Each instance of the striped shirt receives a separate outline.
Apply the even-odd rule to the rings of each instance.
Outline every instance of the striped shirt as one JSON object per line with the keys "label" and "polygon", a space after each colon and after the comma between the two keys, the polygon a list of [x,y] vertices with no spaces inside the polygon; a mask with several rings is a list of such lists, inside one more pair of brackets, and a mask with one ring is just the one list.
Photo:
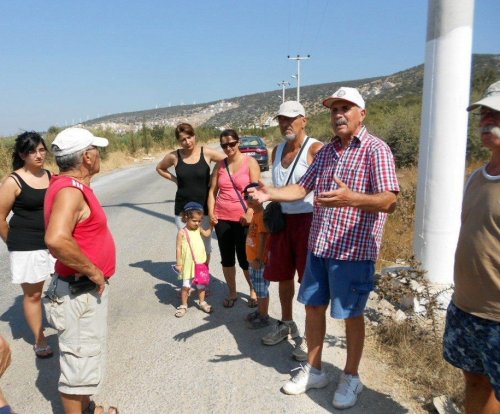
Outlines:
{"label": "striped shirt", "polygon": [[[353,191],[368,194],[373,194],[388,191],[398,192],[399,189],[392,152],[386,143],[370,134],[364,126],[342,154],[340,137],[335,137],[317,153],[310,167],[298,183],[309,191],[315,190],[315,194],[336,189],[337,185],[333,179],[335,175]],[[388,214],[367,212],[354,207],[328,208],[314,205],[312,226],[310,231],[308,248],[315,256],[340,260],[369,260],[376,261],[380,248],[383,228]]]}

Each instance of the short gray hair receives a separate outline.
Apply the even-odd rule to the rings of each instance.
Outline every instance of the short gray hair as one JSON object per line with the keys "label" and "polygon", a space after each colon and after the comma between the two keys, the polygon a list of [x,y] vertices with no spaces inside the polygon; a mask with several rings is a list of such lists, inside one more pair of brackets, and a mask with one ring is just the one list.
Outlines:
{"label": "short gray hair", "polygon": [[61,172],[65,172],[74,169],[78,168],[81,164],[83,155],[89,148],[86,148],[77,152],[70,154],[59,156],[56,155],[58,147],[54,145],[52,147],[52,151],[55,155],[55,160],[58,167]]}

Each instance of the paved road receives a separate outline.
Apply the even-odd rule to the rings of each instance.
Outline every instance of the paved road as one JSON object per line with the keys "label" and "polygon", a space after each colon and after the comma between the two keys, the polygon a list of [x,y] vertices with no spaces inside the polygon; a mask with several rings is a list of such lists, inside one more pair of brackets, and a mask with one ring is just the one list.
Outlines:
{"label": "paved road", "polygon": [[[224,309],[221,304],[226,291],[215,239],[211,270],[214,276],[209,301],[216,308],[212,315],[205,315],[193,305],[183,319],[173,317],[178,302],[178,282],[170,267],[175,261],[175,228],[173,214],[174,185],[159,177],[151,164],[118,171],[97,178],[93,185],[105,208],[118,246],[118,270],[111,282],[108,367],[104,386],[95,401],[116,404],[124,414],[160,413],[221,413],[244,412],[281,413],[309,413],[332,412],[331,399],[345,353],[342,324],[329,320],[324,355],[324,367],[333,382],[323,390],[312,390],[302,396],[286,396],[279,389],[289,377],[290,370],[299,365],[290,357],[293,343],[288,341],[272,347],[261,346],[260,339],[265,330],[251,331],[245,328],[243,318],[249,310],[247,306],[248,293],[241,271],[237,277],[240,298],[233,309]],[[10,341],[13,352],[13,363],[1,381],[1,387],[18,414],[61,413],[62,409],[57,395],[58,362],[56,357],[49,360],[36,360],[30,345],[31,336],[22,316],[20,288],[11,284],[6,250],[3,244],[0,248],[0,333]],[[352,413],[403,413],[410,412],[403,403],[390,395],[398,393],[391,381],[384,381],[388,370],[378,362],[365,358],[361,370],[366,388]],[[271,315],[279,316],[277,290],[273,283],[271,291]],[[302,306],[296,305],[295,318],[303,330],[304,311]],[[49,342],[57,352],[57,340],[54,329],[47,327]]]}

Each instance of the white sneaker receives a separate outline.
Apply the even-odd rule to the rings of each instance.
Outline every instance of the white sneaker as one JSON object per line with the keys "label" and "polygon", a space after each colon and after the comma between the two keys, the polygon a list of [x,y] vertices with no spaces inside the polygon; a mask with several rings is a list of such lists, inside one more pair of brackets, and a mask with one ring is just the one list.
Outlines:
{"label": "white sneaker", "polygon": [[295,360],[303,362],[303,361],[307,361],[308,357],[308,352],[306,339],[305,337],[303,338],[296,338],[296,343],[294,348],[292,352],[292,355]]}
{"label": "white sneaker", "polygon": [[293,395],[301,394],[305,392],[311,388],[322,388],[326,386],[329,382],[327,375],[323,371],[319,374],[315,374],[310,372],[310,365],[306,364],[305,366],[301,366],[293,370],[301,370],[285,384],[282,389],[286,394]]}
{"label": "white sneaker", "polygon": [[359,376],[355,376],[347,374],[342,372],[332,403],[335,408],[342,409],[348,408],[353,406],[356,404],[357,398],[363,389],[363,385],[360,380]]}

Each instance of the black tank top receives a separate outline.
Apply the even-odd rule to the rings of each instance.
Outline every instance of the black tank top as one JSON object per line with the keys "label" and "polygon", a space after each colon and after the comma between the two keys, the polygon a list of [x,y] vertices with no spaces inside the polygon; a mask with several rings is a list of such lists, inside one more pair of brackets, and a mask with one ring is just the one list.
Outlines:
{"label": "black tank top", "polygon": [[[45,249],[47,248],[44,241],[45,228],[44,221],[44,212],[43,210],[45,194],[47,189],[36,189],[31,187],[16,173],[12,171],[11,175],[17,178],[21,192],[15,200],[12,210],[13,214],[9,222],[9,230],[7,238],[7,247],[9,251],[27,251]],[[51,175],[49,171],[45,170],[50,179]]]}
{"label": "black tank top", "polygon": [[210,169],[203,154],[203,146],[200,153],[200,158],[196,164],[187,164],[183,161],[179,149],[177,152],[178,161],[175,170],[177,178],[178,187],[175,198],[175,215],[179,215],[182,211],[186,203],[192,201],[197,202],[204,206],[204,214],[208,214],[207,200],[208,198],[208,191],[210,183]]}

